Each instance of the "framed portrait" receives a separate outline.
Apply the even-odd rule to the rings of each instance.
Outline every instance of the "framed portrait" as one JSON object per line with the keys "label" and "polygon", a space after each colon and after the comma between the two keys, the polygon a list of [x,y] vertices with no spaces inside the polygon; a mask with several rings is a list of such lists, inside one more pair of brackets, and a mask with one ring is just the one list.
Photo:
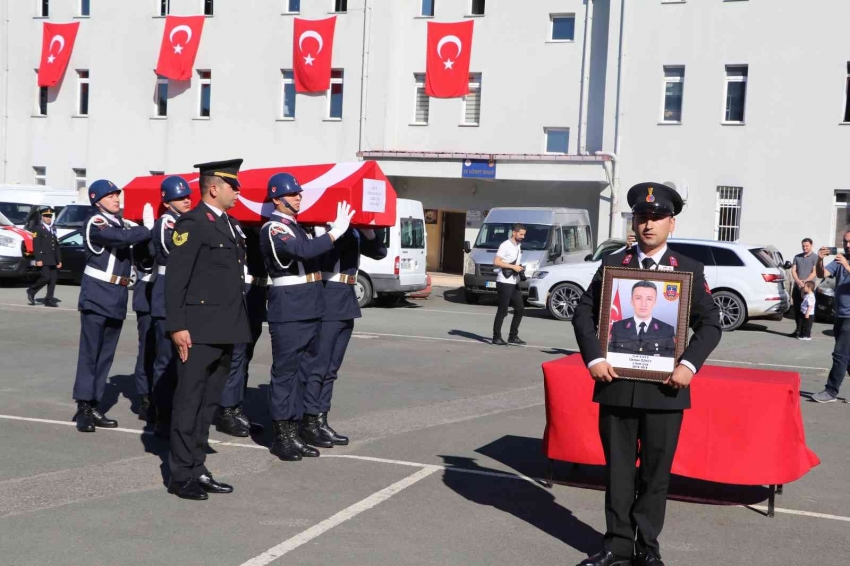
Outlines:
{"label": "framed portrait", "polygon": [[437,219],[438,211],[435,209],[425,209],[424,214],[425,224],[437,224]]}
{"label": "framed portrait", "polygon": [[687,343],[693,276],[690,272],[661,271],[605,267],[603,274],[603,284],[599,317],[599,340],[606,359],[621,378],[644,381],[659,382],[666,380],[671,374]]}

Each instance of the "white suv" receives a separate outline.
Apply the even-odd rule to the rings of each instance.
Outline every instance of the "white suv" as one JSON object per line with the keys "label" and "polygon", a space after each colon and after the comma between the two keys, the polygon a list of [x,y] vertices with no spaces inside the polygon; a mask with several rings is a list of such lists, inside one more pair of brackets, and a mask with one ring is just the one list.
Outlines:
{"label": "white suv", "polygon": [[[692,239],[671,239],[668,243],[670,249],[682,255],[701,262],[705,267],[705,278],[712,291],[712,295],[721,312],[721,324],[723,329],[729,331],[737,329],[750,318],[765,317],[780,317],[787,309],[790,297],[786,291],[784,273],[762,246]],[[529,289],[529,303],[536,306],[545,307],[554,318],[561,320],[571,320],[578,300],[590,284],[601,262],[600,249],[583,264],[568,264],[553,266],[534,274]]]}

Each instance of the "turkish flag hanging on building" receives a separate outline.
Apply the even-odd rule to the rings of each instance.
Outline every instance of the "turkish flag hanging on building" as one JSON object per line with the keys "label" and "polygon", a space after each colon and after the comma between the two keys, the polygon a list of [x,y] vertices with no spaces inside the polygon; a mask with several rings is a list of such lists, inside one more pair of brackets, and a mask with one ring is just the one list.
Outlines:
{"label": "turkish flag hanging on building", "polygon": [[455,98],[463,96],[469,93],[469,68],[470,64],[474,21],[470,20],[456,23],[446,23],[428,22],[425,88],[428,96],[440,98]]}
{"label": "turkish flag hanging on building", "polygon": [[43,27],[43,39],[41,59],[38,71],[38,87],[47,87],[56,85],[61,79],[70,60],[79,26],[79,22],[64,24],[56,24],[44,22]]}
{"label": "turkish flag hanging on building", "polygon": [[293,59],[294,81],[296,92],[321,92],[329,89],[330,85],[333,45],[336,16],[320,20],[307,20],[299,18],[294,18],[293,51]]}
{"label": "turkish flag hanging on building", "polygon": [[205,16],[173,16],[169,15],[166,19],[159,57],[156,69],[156,73],[169,79],[185,81],[191,79],[195,60],[200,42]]}

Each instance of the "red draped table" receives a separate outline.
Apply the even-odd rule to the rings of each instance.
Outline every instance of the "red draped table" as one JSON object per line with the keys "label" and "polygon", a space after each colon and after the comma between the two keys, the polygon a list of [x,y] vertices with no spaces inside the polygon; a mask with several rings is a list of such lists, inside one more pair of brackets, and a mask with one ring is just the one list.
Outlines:
{"label": "red draped table", "polygon": [[[798,479],[820,463],[816,454],[807,447],[800,407],[799,373],[748,369],[705,365],[691,383],[691,409],[685,411],[682,428],[672,470],[673,474],[706,481],[740,485],[781,485]],[[598,431],[598,405],[592,401],[594,383],[580,356],[576,354],[543,364],[547,421],[543,442],[544,451],[549,459],[589,465],[604,465],[605,461]]]}

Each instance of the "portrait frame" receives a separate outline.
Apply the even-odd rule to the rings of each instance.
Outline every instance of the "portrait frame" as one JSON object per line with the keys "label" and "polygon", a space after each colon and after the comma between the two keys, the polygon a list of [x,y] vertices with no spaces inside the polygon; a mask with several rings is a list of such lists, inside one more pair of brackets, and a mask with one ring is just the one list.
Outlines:
{"label": "portrait frame", "polygon": [[[646,270],[605,266],[603,273],[603,281],[599,317],[599,333],[600,346],[607,360],[621,379],[660,383],[664,381],[671,375],[676,364],[683,354],[687,343],[693,284],[693,273],[661,270]],[[674,345],[672,358],[668,356],[647,355],[636,352],[625,354],[617,352],[609,352],[612,336],[612,304],[616,281],[618,290],[620,281],[648,281],[656,284],[658,300],[677,301],[675,324],[671,324],[674,330]],[[628,363],[623,362],[624,356],[628,356]],[[660,366],[669,366],[660,370]],[[666,360],[672,360],[672,364]]]}

